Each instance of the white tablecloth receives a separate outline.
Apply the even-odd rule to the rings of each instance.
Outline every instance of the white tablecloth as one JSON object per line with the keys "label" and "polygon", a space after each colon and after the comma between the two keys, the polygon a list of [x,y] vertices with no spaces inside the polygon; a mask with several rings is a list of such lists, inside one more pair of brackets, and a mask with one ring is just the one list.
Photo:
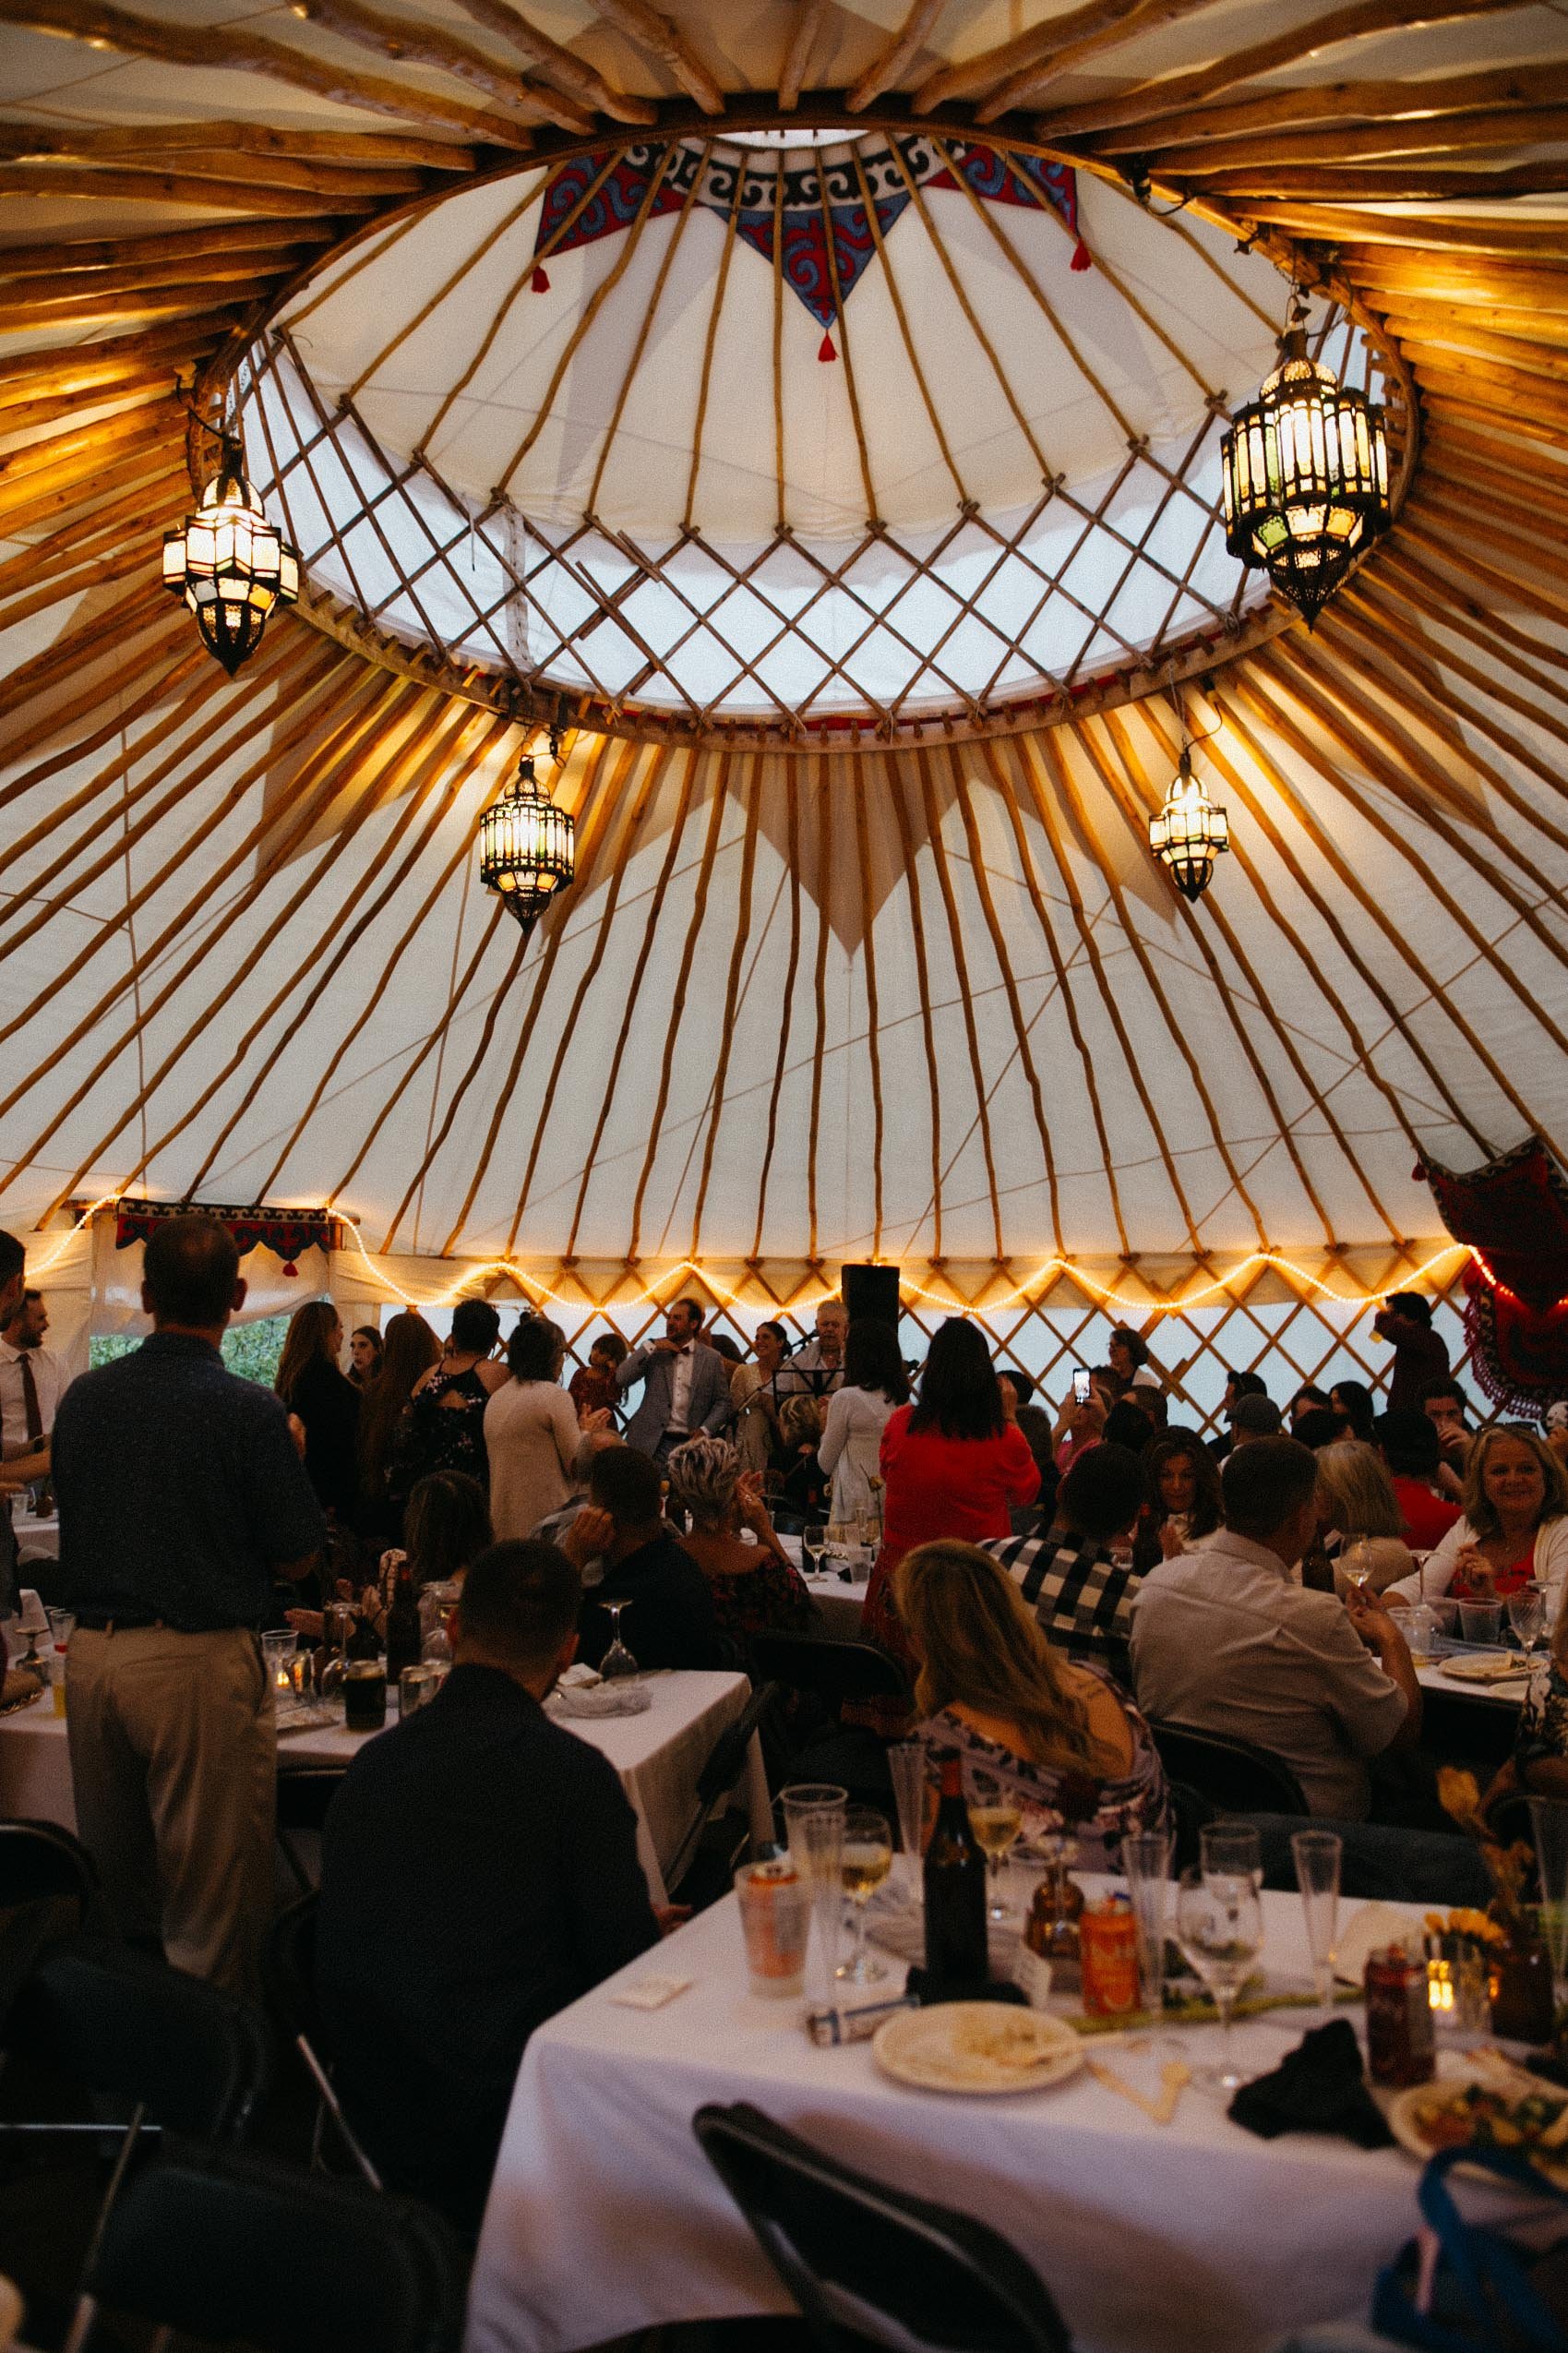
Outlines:
{"label": "white tablecloth", "polygon": [[14,1505],[12,1524],[19,1556],[23,1563],[30,1556],[41,1556],[56,1559],[59,1553],[59,1521],[57,1516],[33,1517],[18,1505]]}
{"label": "white tablecloth", "polygon": [[[667,1901],[663,1872],[679,1844],[694,1807],[696,1777],[721,1733],[745,1711],[751,1687],[739,1673],[693,1672],[652,1675],[645,1681],[653,1701],[647,1711],[634,1716],[558,1719],[609,1758],[638,1815],[640,1851],[654,1903]],[[74,1831],[76,1824],[65,1720],[53,1715],[48,1695],[29,1709],[0,1720],[0,1817],[52,1819]],[[289,1734],[279,1742],[279,1771],[322,1764],[345,1765],[371,1735],[351,1734],[340,1727]],[[754,1738],[747,1763],[746,1799],[755,1838],[771,1838],[772,1821],[760,1745]]]}
{"label": "white tablecloth", "polygon": [[[696,2143],[689,2119],[703,2102],[747,2100],[853,2167],[979,2216],[1006,2236],[1037,2269],[1059,2302],[1079,2353],[1255,2353],[1292,2323],[1366,2314],[1373,2276],[1416,2227],[1416,2165],[1398,2151],[1365,2152],[1331,2138],[1295,2134],[1266,2144],[1228,2121],[1219,2103],[1187,2090],[1172,2125],[1161,2130],[1085,2072],[1050,2091],[994,2100],[916,2092],[881,2076],[866,2044],[820,2050],[805,2039],[797,2005],[760,2000],[746,1992],[738,1914],[733,1896],[535,2033],[525,2054],[497,2166],[471,2288],[467,2353],[558,2353],[664,2323],[788,2311],[774,2275]],[[1276,1976],[1304,1976],[1308,1962],[1298,1897],[1265,1893],[1266,1963]],[[1287,2011],[1243,2025],[1237,2039],[1259,2071],[1273,2066],[1314,2019]],[[657,2011],[616,2007],[609,1996],[652,1969],[691,1976],[691,1988]],[[1214,2051],[1214,2028],[1187,2035],[1188,2054]]]}

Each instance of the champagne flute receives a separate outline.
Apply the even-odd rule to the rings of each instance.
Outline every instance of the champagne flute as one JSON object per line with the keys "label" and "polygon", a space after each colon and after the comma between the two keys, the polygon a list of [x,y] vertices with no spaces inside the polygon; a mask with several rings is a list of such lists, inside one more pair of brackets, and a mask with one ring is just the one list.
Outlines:
{"label": "champagne flute", "polygon": [[1331,2013],[1342,1850],[1342,1841],[1336,1833],[1322,1831],[1304,1831],[1294,1833],[1290,1841],[1302,1903],[1319,2009],[1326,2018]]}
{"label": "champagne flute", "polygon": [[599,1674],[604,1680],[632,1677],[640,1673],[637,1661],[624,1642],[620,1633],[620,1618],[625,1609],[634,1604],[628,1600],[605,1600],[598,1604],[604,1609],[612,1621],[612,1641],[600,1660]]}
{"label": "champagne flute", "polygon": [[802,1553],[808,1564],[808,1574],[820,1575],[827,1540],[825,1528],[821,1522],[808,1519],[802,1528],[801,1542]]}
{"label": "champagne flute", "polygon": [[1002,1872],[1006,1859],[1021,1835],[1023,1821],[1022,1802],[999,1778],[978,1771],[970,1774],[968,1813],[971,1829],[986,1857],[991,1885],[987,1918],[992,1925],[1013,1924],[1017,1915],[1002,1895]]}
{"label": "champagne flute", "polygon": [[910,1899],[917,1903],[923,1900],[923,1854],[929,1766],[927,1750],[921,1741],[912,1740],[892,1745],[886,1752],[893,1787]]}
{"label": "champagne flute", "polygon": [[839,1965],[834,1974],[839,1980],[857,1986],[876,1983],[888,1975],[885,1967],[865,1951],[866,1910],[872,1894],[888,1876],[892,1867],[892,1843],[890,1827],[882,1814],[868,1808],[854,1808],[845,1815],[841,1856],[842,1884],[855,1909],[855,1943],[850,1960]]}
{"label": "champagne flute", "polygon": [[1252,1878],[1227,1872],[1206,1874],[1191,1867],[1180,1879],[1176,1914],[1176,1935],[1184,1955],[1210,1991],[1221,2024],[1220,2059],[1217,2065],[1194,2071],[1193,2083],[1199,2089],[1227,2097],[1251,2078],[1234,2063],[1230,2019],[1237,1996],[1262,1945],[1263,1935],[1261,1904]]}

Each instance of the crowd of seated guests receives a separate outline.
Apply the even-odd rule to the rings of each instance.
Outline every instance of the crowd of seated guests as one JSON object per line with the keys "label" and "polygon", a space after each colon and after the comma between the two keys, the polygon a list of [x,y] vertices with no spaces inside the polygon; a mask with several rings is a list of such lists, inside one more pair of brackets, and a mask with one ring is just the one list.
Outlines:
{"label": "crowd of seated guests", "polygon": [[[305,1639],[321,1639],[323,1601],[350,1602],[368,1639],[380,1638],[397,1570],[460,1592],[452,1639],[457,1666],[435,1704],[358,1757],[327,1827],[320,1968],[351,2107],[392,2181],[422,2190],[472,2227],[521,2045],[532,2026],[657,1935],[616,1777],[538,1705],[569,1660],[598,1663],[616,1633],[645,1669],[748,1668],[757,1635],[820,1622],[774,1516],[795,1509],[880,1530],[862,1628],[907,1675],[913,1702],[861,1711],[873,1732],[954,1747],[1020,1795],[1028,1826],[1071,1829],[1083,1866],[1111,1861],[1122,1835],[1167,1821],[1172,1805],[1156,1743],[1167,1724],[1245,1739],[1289,1770],[1312,1816],[1341,1827],[1365,1881],[1396,1891],[1400,1854],[1435,1897],[1465,1877],[1418,1835],[1442,1822],[1421,1776],[1422,1697],[1399,1620],[1417,1597],[1503,1597],[1532,1579],[1550,1597],[1550,1667],[1533,1683],[1514,1760],[1491,1793],[1568,1787],[1568,1401],[1548,1412],[1544,1437],[1514,1423],[1477,1426],[1420,1301],[1396,1294],[1378,1321],[1395,1355],[1387,1407],[1358,1378],[1301,1386],[1281,1409],[1248,1367],[1227,1375],[1220,1437],[1169,1424],[1172,1399],[1141,1335],[1124,1326],[1055,1415],[1022,1366],[994,1363],[979,1324],[953,1316],[935,1331],[913,1393],[892,1327],[823,1301],[812,1337],[792,1355],[784,1325],[762,1324],[749,1358],[677,1300],[659,1339],[634,1349],[605,1327],[567,1385],[562,1330],[525,1312],[506,1339],[488,1301],[461,1302],[445,1346],[415,1310],[346,1336],[331,1303],[313,1301],[294,1315],[276,1382],[310,1482],[341,1551],[287,1616]],[[479,1920],[429,1898],[478,1867],[462,1847],[474,1773],[504,1791],[514,1830],[495,1908]],[[485,1830],[484,1871],[498,1885],[495,1841]],[[398,1969],[365,1964],[392,1938]]]}

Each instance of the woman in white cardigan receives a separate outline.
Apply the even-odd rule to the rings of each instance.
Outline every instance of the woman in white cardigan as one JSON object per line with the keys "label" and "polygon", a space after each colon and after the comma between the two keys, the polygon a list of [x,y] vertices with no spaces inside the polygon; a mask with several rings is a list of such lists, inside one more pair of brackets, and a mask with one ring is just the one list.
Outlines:
{"label": "woman in white cardigan", "polygon": [[1554,1618],[1568,1584],[1568,1473],[1555,1454],[1529,1429],[1493,1423],[1474,1439],[1466,1464],[1461,1517],[1427,1559],[1423,1573],[1388,1588],[1382,1599],[1414,1603],[1418,1598],[1502,1599],[1532,1580],[1547,1591],[1549,1619]]}
{"label": "woman in white cardigan", "polygon": [[878,1477],[881,1434],[892,1412],[908,1400],[909,1386],[899,1353],[894,1327],[879,1318],[861,1318],[850,1325],[845,1345],[844,1386],[830,1398],[818,1457],[819,1464],[832,1481],[829,1515],[831,1524],[853,1527],[865,1515],[877,1516],[872,1480]]}
{"label": "woman in white cardigan", "polygon": [[484,1435],[489,1462],[491,1519],[497,1541],[526,1538],[542,1519],[562,1507],[571,1494],[574,1459],[581,1432],[603,1426],[610,1416],[604,1411],[581,1420],[559,1380],[565,1351],[564,1336],[556,1325],[533,1316],[519,1322],[509,1343],[507,1359],[512,1376],[491,1396],[485,1411]]}

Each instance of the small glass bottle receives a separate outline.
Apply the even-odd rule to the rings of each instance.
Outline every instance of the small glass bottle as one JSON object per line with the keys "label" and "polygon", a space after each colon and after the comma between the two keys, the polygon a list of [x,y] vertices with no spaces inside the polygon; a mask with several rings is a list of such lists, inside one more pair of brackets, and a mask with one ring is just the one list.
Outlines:
{"label": "small glass bottle", "polygon": [[1435,2071],[1435,2046],[1426,1963],[1398,1945],[1370,1954],[1364,1977],[1369,2078],[1374,2083],[1394,2089],[1430,2082]]}

